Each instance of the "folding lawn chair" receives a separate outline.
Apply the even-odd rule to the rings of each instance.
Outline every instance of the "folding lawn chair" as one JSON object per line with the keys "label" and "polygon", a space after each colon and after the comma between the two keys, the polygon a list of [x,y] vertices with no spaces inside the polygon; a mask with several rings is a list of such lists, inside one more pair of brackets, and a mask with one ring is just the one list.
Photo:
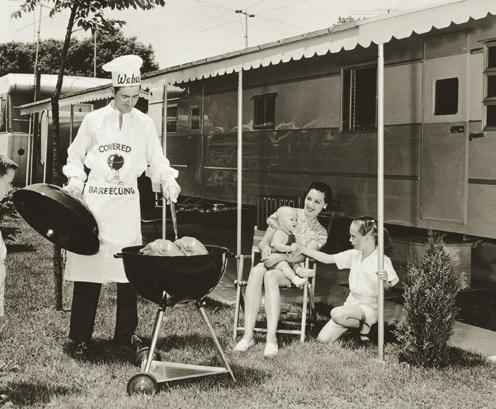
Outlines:
{"label": "folding lawn chair", "polygon": [[[233,340],[236,341],[238,332],[243,330],[243,326],[240,325],[240,308],[244,308],[244,303],[243,288],[246,288],[248,275],[251,270],[260,260],[260,252],[258,246],[265,233],[265,230],[259,230],[255,225],[251,255],[240,255],[237,268],[237,278],[234,282],[236,289],[236,300],[234,321],[233,328]],[[314,321],[315,317],[314,299],[315,287],[315,274],[311,277],[305,277],[306,282],[301,289],[296,287],[281,287],[281,290],[296,291],[301,291],[303,294],[301,307],[302,307],[300,328],[296,330],[288,329],[278,329],[277,333],[296,335],[300,335],[300,341],[304,343],[306,334],[307,318]],[[266,328],[255,327],[254,331],[261,332],[266,332]],[[310,260],[307,256],[305,260],[305,268],[309,268],[310,264]],[[312,260],[312,269],[316,272],[316,262]],[[246,263],[248,268],[245,268],[245,260],[250,260],[250,262]]]}

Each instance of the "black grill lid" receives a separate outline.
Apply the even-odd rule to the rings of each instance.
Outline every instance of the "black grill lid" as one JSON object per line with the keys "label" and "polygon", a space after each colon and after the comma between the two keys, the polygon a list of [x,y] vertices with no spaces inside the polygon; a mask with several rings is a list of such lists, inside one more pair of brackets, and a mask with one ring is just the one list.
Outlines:
{"label": "black grill lid", "polygon": [[13,200],[15,207],[28,224],[44,237],[53,243],[69,251],[83,255],[91,255],[97,253],[99,248],[98,229],[95,219],[85,204],[80,200],[64,191],[59,186],[48,184],[41,183],[30,185],[13,193]]}

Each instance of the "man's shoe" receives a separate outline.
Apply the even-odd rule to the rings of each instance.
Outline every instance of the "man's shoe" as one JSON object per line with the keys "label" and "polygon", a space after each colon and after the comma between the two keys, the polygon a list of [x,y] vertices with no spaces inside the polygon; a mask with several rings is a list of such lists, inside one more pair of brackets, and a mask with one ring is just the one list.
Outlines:
{"label": "man's shoe", "polygon": [[76,358],[88,358],[91,353],[90,349],[87,344],[86,342],[81,342],[77,344],[76,344],[72,353],[72,355]]}
{"label": "man's shoe", "polygon": [[132,348],[137,349],[141,348],[143,344],[143,341],[137,335],[133,334],[131,337],[130,344]]}
{"label": "man's shoe", "polygon": [[143,343],[143,341],[137,335],[133,334],[130,338],[126,339],[114,339],[114,343],[120,346],[128,347],[129,348],[134,349],[138,349],[142,347]]}

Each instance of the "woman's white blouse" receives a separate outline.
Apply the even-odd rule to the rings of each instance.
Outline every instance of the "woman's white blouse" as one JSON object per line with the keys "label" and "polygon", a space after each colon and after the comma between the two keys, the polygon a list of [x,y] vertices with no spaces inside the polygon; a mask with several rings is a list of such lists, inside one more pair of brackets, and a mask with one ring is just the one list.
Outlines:
{"label": "woman's white blouse", "polygon": [[[377,274],[378,268],[378,253],[377,249],[362,261],[362,250],[351,249],[334,255],[336,266],[340,269],[350,269],[349,282],[350,293],[362,297],[376,297],[378,293],[378,278]],[[384,269],[387,273],[387,280],[393,286],[398,283],[399,279],[395,270],[389,257],[384,255]]]}
{"label": "woman's white blouse", "polygon": [[[316,218],[308,220],[305,215],[304,209],[297,209],[297,220],[296,227],[293,231],[297,243],[307,247],[311,246],[313,244],[316,249],[322,248],[327,241],[327,231],[319,222]],[[270,228],[274,231],[278,229],[277,213],[274,213],[267,218],[268,231]]]}

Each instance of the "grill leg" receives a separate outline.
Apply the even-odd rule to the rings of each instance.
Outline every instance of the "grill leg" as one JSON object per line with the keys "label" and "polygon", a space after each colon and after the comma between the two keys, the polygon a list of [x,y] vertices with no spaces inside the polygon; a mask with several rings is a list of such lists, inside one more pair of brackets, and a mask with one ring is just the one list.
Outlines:
{"label": "grill leg", "polygon": [[213,329],[204,309],[201,304],[197,300],[196,305],[208,327],[215,344],[222,358],[225,367],[228,371],[230,373],[231,377],[234,381],[236,381],[235,377],[228,362],[226,357]]}
{"label": "grill leg", "polygon": [[144,372],[148,373],[150,370],[158,338],[165,310],[165,307],[160,307],[157,312],[155,321],[151,343],[146,362]]}

